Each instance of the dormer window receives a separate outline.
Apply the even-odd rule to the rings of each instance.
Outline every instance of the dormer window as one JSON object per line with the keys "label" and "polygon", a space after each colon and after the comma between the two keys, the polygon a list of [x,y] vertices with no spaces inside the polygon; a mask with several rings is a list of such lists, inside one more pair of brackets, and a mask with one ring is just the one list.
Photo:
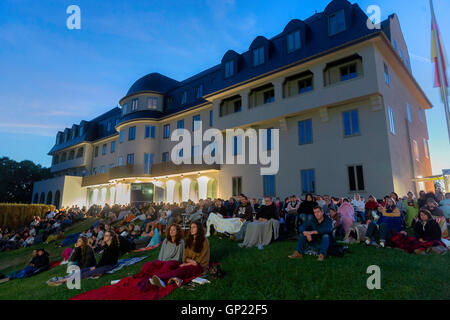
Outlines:
{"label": "dormer window", "polygon": [[345,18],[345,10],[341,10],[337,12],[330,15],[328,23],[329,27],[329,36],[332,36],[341,32],[345,31],[346,27]]}
{"label": "dormer window", "polygon": [[138,107],[138,98],[136,98],[131,101],[132,105],[131,107],[131,111],[137,111]]}
{"label": "dormer window", "polygon": [[195,88],[195,95],[196,99],[201,99],[203,95],[203,84],[201,84],[196,87]]}
{"label": "dormer window", "polygon": [[128,107],[128,106],[127,103],[123,104],[123,114],[125,114],[129,111],[127,109]]}
{"label": "dormer window", "polygon": [[260,47],[258,48],[253,50],[253,66],[257,66],[263,64],[264,62],[264,47]]}
{"label": "dormer window", "polygon": [[300,30],[297,30],[287,35],[287,43],[288,53],[298,50],[301,46],[301,37]]}
{"label": "dormer window", "polygon": [[231,60],[225,63],[225,78],[228,78],[234,75],[234,60]]}
{"label": "dormer window", "polygon": [[184,105],[187,103],[187,91],[183,91],[181,94],[181,104]]}
{"label": "dormer window", "polygon": [[158,98],[156,97],[148,97],[147,102],[147,108],[151,110],[156,110],[158,106]]}

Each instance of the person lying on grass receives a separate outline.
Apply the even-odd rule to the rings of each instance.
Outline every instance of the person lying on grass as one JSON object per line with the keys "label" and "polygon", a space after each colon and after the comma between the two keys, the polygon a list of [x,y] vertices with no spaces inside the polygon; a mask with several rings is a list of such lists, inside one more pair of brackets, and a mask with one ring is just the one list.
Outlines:
{"label": "person lying on grass", "polygon": [[330,217],[324,214],[323,209],[318,205],[313,208],[314,215],[313,218],[308,220],[299,227],[300,234],[296,250],[292,255],[288,256],[290,259],[303,258],[306,245],[311,246],[321,245],[320,246],[318,261],[323,261],[327,254],[330,244],[333,240],[332,231],[333,233],[333,223]]}
{"label": "person lying on grass", "polygon": [[[202,225],[199,221],[191,222],[189,235],[187,237],[185,243],[185,247],[183,255],[182,264],[174,265],[170,271],[157,275],[153,275],[150,280],[150,283],[158,287],[165,287],[167,281],[168,284],[175,283],[179,288],[182,284],[182,279],[184,279],[201,275],[209,267],[210,251],[209,243],[205,235],[205,231]],[[165,264],[172,265],[174,261],[166,261]],[[160,263],[162,262],[156,259],[155,263]]]}
{"label": "person lying on grass", "polygon": [[33,255],[31,260],[29,264],[23,269],[17,272],[13,272],[8,275],[8,278],[13,279],[15,278],[18,279],[24,278],[32,275],[40,270],[42,271],[49,267],[49,254],[43,249],[33,250]]}

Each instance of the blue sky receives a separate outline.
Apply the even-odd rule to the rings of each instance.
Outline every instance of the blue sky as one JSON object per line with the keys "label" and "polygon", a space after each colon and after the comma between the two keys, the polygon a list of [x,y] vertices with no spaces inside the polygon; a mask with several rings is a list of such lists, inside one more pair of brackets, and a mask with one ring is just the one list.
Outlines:
{"label": "blue sky", "polygon": [[[1,0],[0,5],[0,129],[0,156],[7,156],[19,161],[29,159],[46,166],[50,166],[51,158],[46,154],[54,144],[57,131],[83,120],[89,120],[117,105],[135,80],[151,72],[158,72],[181,81],[218,63],[228,48],[243,53],[257,35],[262,35],[269,38],[281,32],[286,24],[293,18],[305,19],[313,14],[324,10],[329,0],[302,1],[206,0],[202,1],[170,0],[160,1],[88,0],[50,1]],[[430,12],[428,1],[416,0],[353,0],[365,11],[369,5],[379,5],[382,11],[382,19],[397,12],[410,53],[413,73],[435,108],[426,112],[430,139],[429,143],[434,174],[440,173],[443,168],[450,168],[450,150],[444,112],[438,89],[433,88],[433,69],[430,59]],[[444,44],[450,49],[450,0],[434,0],[436,14]],[[76,3],[81,9],[81,30],[66,29],[67,7]]]}

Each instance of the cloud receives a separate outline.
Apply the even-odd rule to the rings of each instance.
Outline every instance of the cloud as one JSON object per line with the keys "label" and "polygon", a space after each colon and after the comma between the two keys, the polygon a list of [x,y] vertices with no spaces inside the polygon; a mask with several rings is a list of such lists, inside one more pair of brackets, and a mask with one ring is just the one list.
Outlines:
{"label": "cloud", "polygon": [[417,55],[413,53],[410,53],[410,57],[415,60],[418,61],[429,63],[432,63],[432,61],[428,58]]}

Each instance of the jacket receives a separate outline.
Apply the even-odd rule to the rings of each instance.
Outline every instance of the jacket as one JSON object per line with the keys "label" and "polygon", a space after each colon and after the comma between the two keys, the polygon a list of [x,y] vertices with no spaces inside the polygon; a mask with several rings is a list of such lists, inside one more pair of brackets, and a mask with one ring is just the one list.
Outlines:
{"label": "jacket", "polygon": [[253,211],[251,206],[248,202],[246,206],[243,206],[241,203],[234,211],[234,215],[238,218],[242,218],[246,220],[247,221],[253,221]]}
{"label": "jacket", "polygon": [[431,218],[432,219],[428,219],[425,225],[420,221],[416,222],[414,226],[414,234],[417,239],[422,239],[426,241],[441,240],[441,235],[442,235],[440,226],[439,225],[435,220]]}
{"label": "jacket", "polygon": [[256,217],[257,219],[261,218],[268,219],[266,220],[274,219],[278,220],[277,209],[273,203],[272,204],[268,206],[264,205],[262,206],[256,215]]}
{"label": "jacket", "polygon": [[333,222],[331,218],[325,215],[324,216],[324,220],[320,224],[314,215],[313,219],[307,221],[301,225],[299,229],[300,233],[302,233],[305,231],[317,231],[318,235],[329,234],[331,235],[333,230]]}
{"label": "jacket", "polygon": [[72,255],[69,260],[69,261],[73,262],[77,262],[80,269],[91,267],[96,265],[96,262],[94,253],[91,247],[87,245],[84,255],[82,255],[82,252],[80,247],[76,247],[73,254]]}
{"label": "jacket", "polygon": [[114,265],[117,263],[119,255],[119,244],[115,245],[106,245],[105,243],[104,250],[102,256],[100,260],[97,264],[96,267],[98,268],[104,266],[110,265]]}

